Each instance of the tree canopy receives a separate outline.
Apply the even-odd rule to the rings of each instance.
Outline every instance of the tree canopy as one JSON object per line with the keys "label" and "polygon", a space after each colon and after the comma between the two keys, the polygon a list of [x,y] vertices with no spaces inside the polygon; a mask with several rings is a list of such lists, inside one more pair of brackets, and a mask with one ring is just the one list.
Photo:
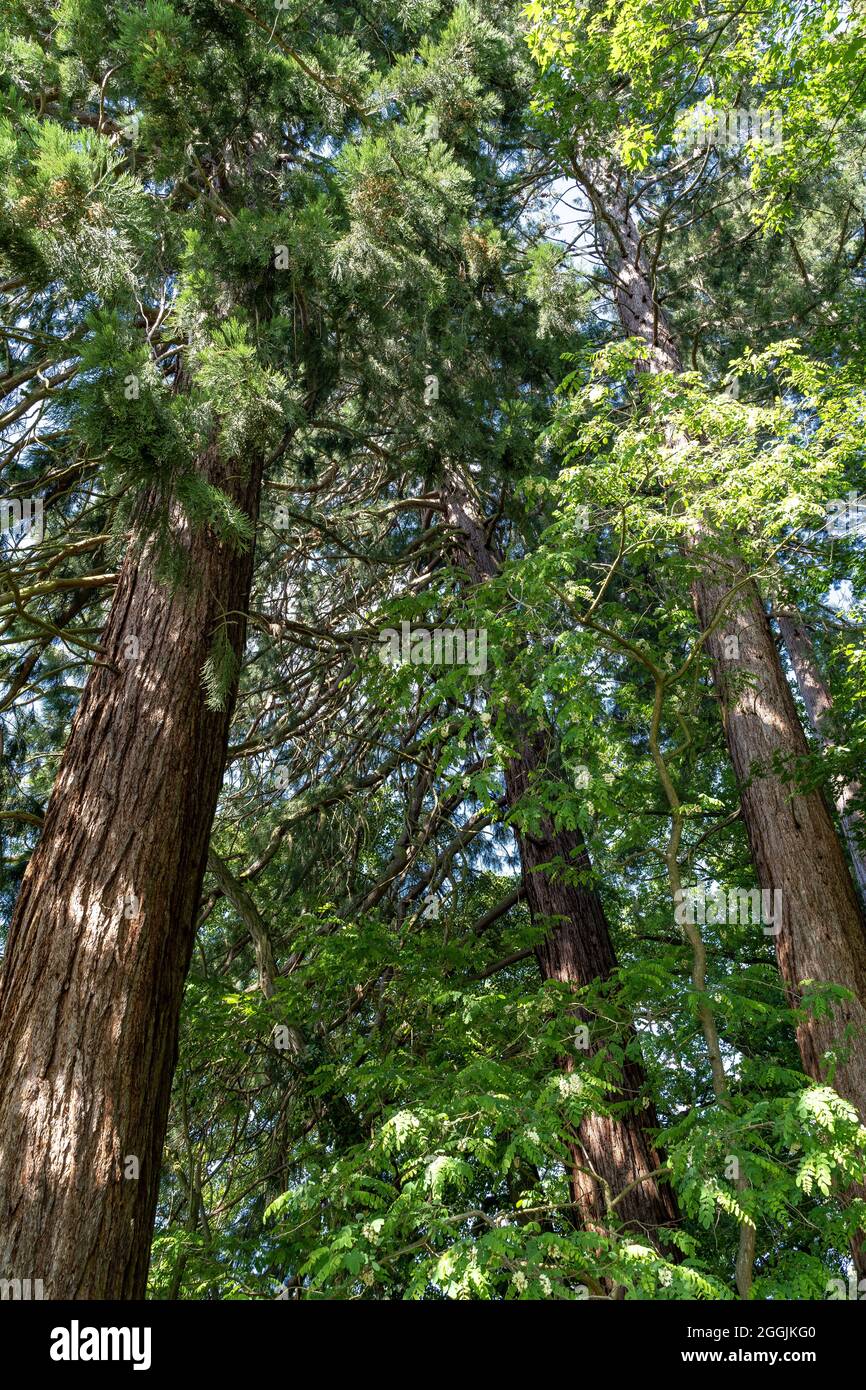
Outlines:
{"label": "tree canopy", "polygon": [[[9,930],[0,1031],[21,997],[27,905],[54,862],[76,866],[46,937],[62,939],[92,870],[118,938],[91,906],[94,1004],[159,918],[152,959],[177,951],[177,1003],[137,965],[112,1029],[180,1033],[150,1138],[160,1152],[147,1289],[150,1299],[824,1299],[863,1267],[866,1167],[864,867],[866,420],[866,10],[843,0],[351,0],[58,0],[10,0],[2,26],[0,726],[0,902]],[[145,824],[147,769],[203,808],[187,856],[185,815]],[[104,1171],[122,1194],[146,1177],[145,1149],[132,1130],[117,1133]],[[96,1048],[96,1035],[63,1015],[51,1037]],[[0,1072],[21,1095],[14,1022]],[[157,909],[158,879],[178,843],[177,882]],[[135,608],[145,572],[167,606]],[[128,863],[100,845],[103,822],[128,846]],[[147,837],[165,840],[158,860],[138,855]],[[792,808],[786,840],[772,806]]]}

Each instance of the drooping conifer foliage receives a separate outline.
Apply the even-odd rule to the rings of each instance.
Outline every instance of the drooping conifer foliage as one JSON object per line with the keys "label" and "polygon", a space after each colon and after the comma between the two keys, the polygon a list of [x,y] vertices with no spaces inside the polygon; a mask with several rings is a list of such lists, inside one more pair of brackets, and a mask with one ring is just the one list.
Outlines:
{"label": "drooping conifer foliage", "polygon": [[4,21],[0,130],[0,524],[0,886],[5,946],[0,982],[0,1278],[44,1279],[47,1297],[187,1299],[804,1299],[828,1297],[866,1273],[866,653],[864,630],[866,347],[866,12],[841,0],[534,0],[528,5],[474,0],[171,0],[10,0]]}

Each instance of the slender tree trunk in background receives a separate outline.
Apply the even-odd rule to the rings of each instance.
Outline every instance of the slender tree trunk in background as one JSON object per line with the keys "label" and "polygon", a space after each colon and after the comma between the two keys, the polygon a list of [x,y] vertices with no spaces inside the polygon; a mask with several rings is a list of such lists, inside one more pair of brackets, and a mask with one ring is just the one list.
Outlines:
{"label": "slender tree trunk in background", "polygon": [[[584,1228],[595,1231],[609,1227],[604,1188],[612,1199],[634,1184],[614,1210],[618,1218],[656,1244],[660,1244],[659,1230],[677,1224],[679,1215],[672,1189],[651,1175],[662,1163],[651,1136],[657,1125],[655,1110],[645,1102],[646,1080],[641,1064],[628,1059],[618,1079],[620,1111],[614,1118],[593,1113],[585,1116],[570,1152],[570,1190]],[[556,922],[535,952],[543,978],[578,987],[609,978],[617,962],[603,905],[595,889],[569,881],[570,876],[588,872],[591,861],[579,830],[557,830],[550,818],[544,818],[538,837],[515,828],[526,894],[533,920]],[[461,482],[453,478],[441,495],[448,522],[460,532],[467,567],[476,583],[496,575],[498,566],[473,503]],[[546,743],[542,735],[522,740],[519,755],[507,762],[504,771],[508,804],[513,808],[522,800],[545,763]],[[549,872],[551,863],[569,865],[569,874]],[[574,1065],[568,1058],[566,1071]]]}
{"label": "slender tree trunk in background", "polygon": [[[780,631],[813,732],[824,747],[834,747],[832,723],[832,698],[821,673],[811,636],[801,614],[794,610],[781,613],[778,618]],[[837,796],[835,804],[845,839],[855,880],[860,890],[861,901],[866,903],[866,855],[862,846],[863,828],[862,817],[856,806],[861,794],[860,783],[853,781],[845,784]]]}
{"label": "slender tree trunk in background", "polygon": [[[770,768],[775,758],[790,764],[809,751],[758,588],[745,578],[741,562],[719,554],[693,584],[693,601],[700,626],[706,630],[723,604],[726,617],[707,641],[729,752],[740,789],[743,817],[760,886],[782,891],[781,927],[775,939],[778,964],[791,1006],[800,1003],[803,980],[837,983],[850,990],[854,998],[818,1018],[811,1016],[796,1029],[804,1069],[815,1081],[830,1082],[866,1121],[866,924],[827,801],[820,791],[800,796]],[[621,184],[603,166],[574,171],[595,205],[609,266],[616,278],[615,298],[624,334],[642,339],[650,346],[649,370],[680,373],[683,365],[665,313],[656,300],[647,255]],[[827,1053],[842,1053],[834,1068],[828,1072]],[[865,1270],[862,1244],[855,1241],[855,1258]],[[724,639],[737,637],[737,647]]]}
{"label": "slender tree trunk in background", "polygon": [[[646,1080],[641,1064],[627,1059],[617,1083],[624,1112],[614,1117],[588,1113],[579,1127],[579,1143],[572,1147],[571,1191],[586,1229],[604,1229],[608,1224],[604,1188],[613,1199],[633,1183],[639,1182],[615,1208],[620,1220],[658,1242],[658,1230],[679,1221],[676,1203],[670,1188],[651,1175],[662,1162],[649,1134],[658,1127],[654,1108],[645,1104]],[[618,964],[601,900],[596,890],[568,880],[569,875],[589,872],[589,856],[579,831],[556,829],[552,821],[544,817],[537,836],[516,830],[528,902],[533,920],[556,922],[535,952],[543,978],[581,987],[610,977]],[[543,737],[525,742],[519,756],[506,764],[505,777],[509,805],[518,806],[545,762]],[[551,863],[569,865],[568,873],[550,874]],[[577,1015],[592,1029],[593,1019],[581,1012]]]}
{"label": "slender tree trunk in background", "polygon": [[249,933],[253,944],[259,987],[265,999],[271,999],[275,992],[275,980],[278,972],[268,931],[252,896],[241,882],[237,879],[212,847],[208,854],[208,867],[225,898],[232,906]]}
{"label": "slender tree trunk in background", "polygon": [[[216,631],[222,622],[238,667],[243,653],[254,547],[241,551],[176,516],[176,529],[189,559],[189,581],[175,594],[156,579],[153,549],[127,554],[103,638],[106,663],[93,667],[83,692],[46,813],[42,836],[26,871],[12,921],[0,990],[0,1277],[42,1278],[49,1299],[139,1298],[144,1296],[184,984],[194,940],[195,917],[225,760],[236,678],[221,713],[208,709],[201,676]],[[262,465],[221,460],[215,446],[201,458],[201,471],[256,522]]]}

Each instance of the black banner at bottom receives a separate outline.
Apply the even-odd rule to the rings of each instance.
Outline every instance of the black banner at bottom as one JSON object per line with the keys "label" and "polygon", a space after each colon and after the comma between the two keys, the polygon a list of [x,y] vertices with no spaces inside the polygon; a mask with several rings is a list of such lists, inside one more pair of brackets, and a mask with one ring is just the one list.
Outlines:
{"label": "black banner at bottom", "polygon": [[0,1301],[0,1331],[6,1353],[14,1349],[18,1370],[33,1371],[61,1383],[128,1374],[137,1377],[190,1371],[224,1378],[282,1364],[287,1376],[311,1375],[310,1358],[322,1358],[322,1370],[333,1376],[342,1359],[353,1376],[401,1363],[404,1375],[413,1372],[393,1338],[411,1335],[421,1356],[420,1373],[438,1369],[453,1374],[457,1363],[478,1365],[529,1352],[521,1337],[541,1330],[559,1340],[553,1343],[579,1366],[582,1354],[611,1368],[662,1371],[678,1367],[696,1370],[760,1367],[771,1374],[802,1366],[822,1373],[862,1363],[866,1317],[855,1301],[770,1303],[581,1302],[486,1304],[299,1301],[245,1302],[52,1302]]}

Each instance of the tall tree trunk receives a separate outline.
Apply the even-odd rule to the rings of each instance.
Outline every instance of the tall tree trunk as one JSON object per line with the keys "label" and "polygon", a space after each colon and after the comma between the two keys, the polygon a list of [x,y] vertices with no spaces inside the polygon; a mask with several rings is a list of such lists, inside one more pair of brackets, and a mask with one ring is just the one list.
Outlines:
{"label": "tall tree trunk", "polygon": [[[758,587],[746,578],[741,562],[718,555],[693,584],[693,601],[700,625],[706,631],[723,605],[727,617],[707,641],[730,756],[740,787],[741,804],[754,864],[762,888],[782,890],[781,927],[775,939],[779,967],[791,1006],[800,1004],[803,980],[834,982],[851,991],[852,999],[817,1017],[809,1016],[796,1030],[804,1070],[817,1081],[828,1082],[866,1119],[866,924],[828,805],[822,793],[796,794],[772,768],[775,759],[790,764],[809,752]],[[649,262],[622,183],[602,164],[573,170],[593,202],[608,264],[615,278],[615,298],[623,331],[648,343],[648,369],[681,373],[682,361],[664,311],[656,299]],[[854,1242],[859,1268],[864,1269],[862,1242]],[[836,1064],[828,1068],[828,1056],[837,1054]],[[737,645],[725,641],[725,636],[737,636]]]}
{"label": "tall tree trunk", "polygon": [[[593,1113],[584,1117],[571,1152],[570,1192],[586,1229],[605,1229],[609,1223],[605,1199],[625,1194],[615,1209],[619,1218],[657,1243],[660,1229],[678,1222],[677,1204],[669,1187],[651,1176],[662,1162],[649,1133],[658,1126],[653,1106],[645,1104],[646,1078],[638,1060],[626,1060],[617,1083],[618,1089],[613,1098],[625,1107],[616,1117]],[[537,836],[522,830],[516,831],[528,903],[533,920],[555,922],[535,952],[543,978],[579,987],[610,978],[618,964],[603,906],[596,890],[570,880],[590,870],[589,856],[579,831],[556,829],[551,819],[544,817]],[[523,800],[544,764],[544,738],[524,740],[519,756],[506,763],[505,778],[509,804],[515,807]],[[579,1011],[576,1015],[592,1027],[593,1020]],[[552,875],[551,864],[569,866]]]}
{"label": "tall tree trunk", "polygon": [[[834,742],[831,695],[822,675],[808,627],[801,614],[794,609],[779,614],[778,621],[781,634],[813,732],[824,747],[833,748]],[[855,879],[860,891],[862,902],[866,902],[866,855],[863,848],[863,819],[856,806],[861,796],[861,785],[855,780],[846,783],[839,792],[835,802]]]}
{"label": "tall tree trunk", "polygon": [[[127,554],[102,640],[105,657],[87,679],[49,803],[42,835],[26,871],[12,921],[0,990],[0,1275],[43,1279],[47,1297],[72,1299],[139,1298],[144,1296],[184,983],[193,946],[195,916],[225,758],[237,676],[220,713],[207,708],[202,673],[215,635],[222,626],[237,668],[241,662],[253,561],[252,545],[242,551],[174,514],[174,527],[188,559],[189,581],[175,593],[158,580],[153,546]],[[200,459],[201,474],[225,491],[254,522],[257,516],[262,464],[224,461],[214,445]]]}
{"label": "tall tree trunk", "polygon": [[[621,1107],[616,1116],[586,1115],[570,1148],[570,1188],[582,1225],[590,1231],[610,1228],[607,1201],[624,1194],[615,1209],[616,1217],[657,1245],[665,1246],[662,1231],[680,1219],[672,1190],[653,1175],[662,1163],[651,1136],[658,1123],[654,1108],[645,1102],[646,1080],[640,1061],[628,1059],[622,1069],[614,1099]],[[554,923],[535,953],[543,978],[578,987],[609,978],[618,964],[603,906],[596,890],[571,880],[591,869],[588,852],[579,830],[557,830],[550,818],[543,819],[538,837],[515,828],[527,900],[533,920]],[[447,519],[460,534],[465,564],[476,583],[495,576],[499,568],[472,499],[459,479],[450,477],[441,497]],[[507,801],[513,809],[522,801],[545,764],[546,739],[542,736],[519,736],[519,753],[504,766]],[[569,866],[552,874],[551,864]],[[570,1070],[573,1058],[563,1064]]]}

